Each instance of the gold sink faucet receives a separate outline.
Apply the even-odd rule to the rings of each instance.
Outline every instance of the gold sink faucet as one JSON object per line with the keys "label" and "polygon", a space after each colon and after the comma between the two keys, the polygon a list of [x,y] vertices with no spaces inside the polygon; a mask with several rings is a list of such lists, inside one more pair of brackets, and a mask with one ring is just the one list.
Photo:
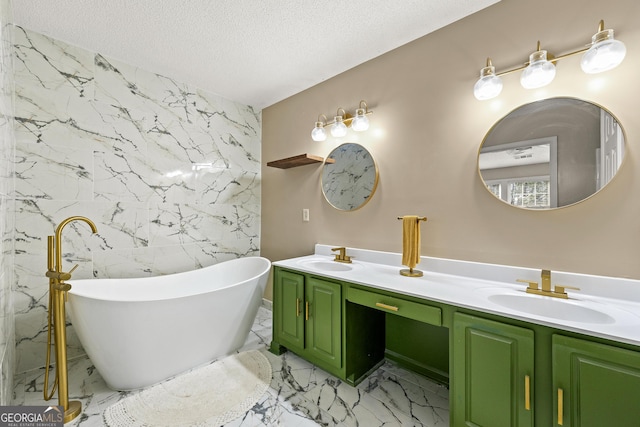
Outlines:
{"label": "gold sink faucet", "polygon": [[352,263],[352,257],[346,255],[346,248],[344,247],[336,247],[338,248],[333,248],[330,250],[334,251],[338,251],[339,253],[335,255],[334,261],[338,262],[347,263]]}
{"label": "gold sink faucet", "polygon": [[580,288],[571,286],[557,285],[552,290],[551,279],[551,271],[544,269],[541,272],[541,288],[538,287],[538,282],[521,279],[517,279],[518,282],[528,283],[526,291],[528,293],[559,298],[568,299],[568,294],[566,293],[566,289],[580,290]]}

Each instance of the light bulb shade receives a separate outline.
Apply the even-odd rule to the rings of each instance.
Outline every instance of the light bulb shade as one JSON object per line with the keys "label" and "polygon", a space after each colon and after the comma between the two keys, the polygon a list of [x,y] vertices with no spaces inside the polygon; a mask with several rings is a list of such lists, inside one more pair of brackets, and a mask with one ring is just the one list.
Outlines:
{"label": "light bulb shade", "polygon": [[495,67],[491,66],[487,66],[481,70],[480,79],[474,84],[474,96],[479,100],[485,100],[494,98],[501,93],[503,86],[502,79],[495,75]]}
{"label": "light bulb shade", "polygon": [[320,142],[326,140],[327,137],[326,132],[324,128],[324,124],[321,122],[316,122],[316,124],[314,128],[311,133],[312,139],[315,141]]}
{"label": "light bulb shade", "polygon": [[612,29],[600,31],[592,37],[592,45],[589,49],[583,56],[581,60],[581,67],[584,72],[590,74],[598,73],[610,70],[618,66],[623,60],[626,54],[626,46],[620,41],[614,39],[614,33]]}
{"label": "light bulb shade", "polygon": [[334,123],[331,127],[331,135],[334,137],[344,137],[347,133],[347,128],[343,121],[343,118],[340,116],[335,116],[334,119]]}
{"label": "light bulb shade", "polygon": [[530,55],[530,63],[522,73],[520,81],[522,86],[527,89],[533,89],[545,86],[550,83],[555,78],[556,70],[554,64],[547,60],[547,52],[543,50],[540,50]]}
{"label": "light bulb shade", "polygon": [[356,111],[356,116],[353,118],[351,126],[352,129],[359,132],[366,131],[369,127],[369,121],[365,114],[365,110],[359,107]]}

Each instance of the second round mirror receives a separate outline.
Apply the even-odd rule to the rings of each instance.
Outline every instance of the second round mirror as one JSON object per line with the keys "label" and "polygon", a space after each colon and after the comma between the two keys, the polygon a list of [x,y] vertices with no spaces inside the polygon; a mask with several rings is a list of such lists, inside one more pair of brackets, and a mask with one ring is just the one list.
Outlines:
{"label": "second round mirror", "polygon": [[502,201],[517,207],[529,209],[550,209],[572,205],[592,196],[605,186],[618,171],[625,154],[625,139],[623,130],[618,121],[609,111],[593,103],[573,98],[551,98],[524,105],[514,110],[495,124],[484,138],[478,157],[478,170],[487,189]]}

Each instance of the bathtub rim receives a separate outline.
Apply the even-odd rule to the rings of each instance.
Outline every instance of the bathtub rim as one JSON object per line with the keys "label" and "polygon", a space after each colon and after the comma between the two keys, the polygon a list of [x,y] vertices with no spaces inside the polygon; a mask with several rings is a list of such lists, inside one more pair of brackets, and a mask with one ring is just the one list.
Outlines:
{"label": "bathtub rim", "polygon": [[[70,280],[67,283],[71,285],[69,302],[70,304],[74,297],[118,303],[141,303],[188,298],[237,286],[241,286],[249,282],[260,280],[262,276],[269,274],[272,264],[270,260],[261,256],[249,256],[222,261],[205,267],[197,269],[163,275],[136,277],[132,278],[128,277],[120,278],[97,278]],[[159,278],[175,278],[184,275],[188,275],[201,270],[212,269],[222,264],[229,263],[237,263],[249,259],[257,259],[264,262],[264,268],[254,275],[243,280],[230,283],[224,286],[195,292],[189,292],[178,295],[166,295],[157,297],[152,294],[145,294],[145,299],[135,298],[118,298],[118,295],[109,296],[92,294],[90,290],[88,293],[82,289],[91,282],[108,281],[135,281],[147,283]],[[73,285],[81,285],[79,289]],[[147,286],[154,286],[150,284]]]}

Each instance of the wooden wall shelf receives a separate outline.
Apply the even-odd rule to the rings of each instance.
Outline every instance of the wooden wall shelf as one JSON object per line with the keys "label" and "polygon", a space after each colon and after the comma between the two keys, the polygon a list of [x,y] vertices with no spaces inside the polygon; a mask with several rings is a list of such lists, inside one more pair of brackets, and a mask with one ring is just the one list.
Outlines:
{"label": "wooden wall shelf", "polygon": [[[302,154],[295,156],[291,157],[268,162],[266,166],[273,167],[282,169],[286,169],[315,163],[324,163],[324,158],[319,156],[308,154]],[[332,159],[328,159],[327,162],[332,163],[335,161]]]}

